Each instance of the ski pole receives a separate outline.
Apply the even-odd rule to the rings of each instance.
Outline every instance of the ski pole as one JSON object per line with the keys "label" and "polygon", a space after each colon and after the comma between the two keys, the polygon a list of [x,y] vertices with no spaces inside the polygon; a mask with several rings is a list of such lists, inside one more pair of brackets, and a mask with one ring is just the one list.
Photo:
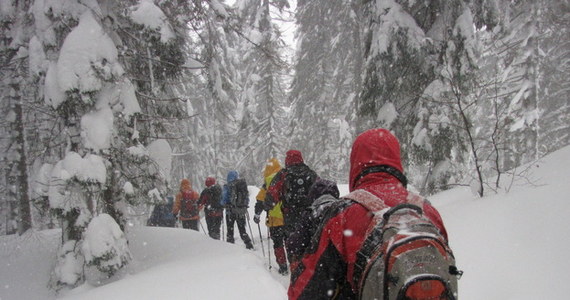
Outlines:
{"label": "ski pole", "polygon": [[199,223],[201,228],[202,228],[202,232],[203,231],[205,235],[208,235],[204,228],[202,223],[201,220],[202,219],[199,219]]}
{"label": "ski pole", "polygon": [[257,223],[260,239],[260,242],[262,249],[263,256],[265,257],[264,246],[263,244],[261,231],[259,223]]}
{"label": "ski pole", "polygon": [[270,271],[272,267],[271,264],[271,252],[270,248],[271,249],[270,245],[271,241],[270,234],[270,228],[268,228],[269,230],[267,231],[268,239],[268,259],[269,265],[269,269]]}
{"label": "ski pole", "polygon": [[224,215],[225,215],[224,211],[222,211],[222,218],[221,222],[222,228],[222,235],[221,240],[224,241],[225,241],[225,223],[226,221]]}
{"label": "ski pole", "polygon": [[246,220],[248,225],[252,240],[252,244],[255,245],[254,238],[250,224],[249,218],[249,214],[250,213],[246,212]]}

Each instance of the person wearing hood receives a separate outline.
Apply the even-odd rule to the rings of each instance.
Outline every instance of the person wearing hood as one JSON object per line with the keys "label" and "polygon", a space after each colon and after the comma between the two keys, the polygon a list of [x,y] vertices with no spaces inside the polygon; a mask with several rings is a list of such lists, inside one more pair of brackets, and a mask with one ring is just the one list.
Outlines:
{"label": "person wearing hood", "polygon": [[208,233],[211,238],[219,240],[220,238],[220,229],[223,218],[222,193],[222,189],[219,184],[216,183],[216,179],[213,177],[207,177],[205,181],[205,188],[200,195],[200,204],[205,207],[205,215]]}
{"label": "person wearing hood", "polygon": [[[284,220],[281,208],[281,204],[277,204],[271,209],[267,211],[266,224],[269,230],[270,236],[273,243],[273,247],[276,261],[279,267],[278,272],[283,275],[288,274],[288,268],[285,247],[285,243]],[[253,219],[255,223],[259,224],[260,220],[260,216],[264,209],[267,192],[267,187],[269,187],[273,178],[281,170],[281,166],[277,158],[272,158],[267,161],[264,171],[263,170],[264,181],[261,188],[256,197],[255,214]]]}
{"label": "person wearing hood", "polygon": [[[373,221],[374,216],[362,203],[351,201],[343,201],[344,206],[327,211],[327,218],[323,220],[309,248],[305,253],[296,270],[292,275],[288,292],[289,299],[334,299],[358,299],[357,283],[353,277],[357,259],[357,254],[367,235],[367,230]],[[358,136],[353,144],[350,156],[349,190],[352,192],[361,190],[365,194],[369,193],[377,203],[371,202],[367,204],[385,207],[391,207],[417,200],[422,205],[423,213],[438,229],[443,237],[447,240],[447,233],[440,215],[430,203],[419,196],[410,192],[406,188],[407,182],[401,162],[399,141],[389,130],[379,128],[368,130]]]}
{"label": "person wearing hood", "polygon": [[233,169],[232,171],[228,172],[227,179],[227,183],[224,185],[222,195],[222,203],[226,209],[226,216],[227,234],[226,241],[230,243],[234,243],[234,224],[237,224],[238,229],[240,236],[246,247],[246,249],[253,249],[252,241],[246,230],[246,219],[247,209],[249,206],[249,194],[246,181],[242,178],[239,178],[239,173]]}
{"label": "person wearing hood", "polygon": [[[308,166],[304,162],[301,152],[297,150],[290,150],[286,152],[285,167],[278,172],[272,180],[270,185],[267,191],[266,200],[264,204],[266,210],[270,210],[277,205],[281,205],[281,209],[283,213],[286,245],[287,245],[287,240],[296,228],[296,224],[300,222],[302,211],[311,205],[311,201],[307,197],[309,190],[317,178],[317,174]],[[288,257],[291,262],[291,250],[286,247]]]}
{"label": "person wearing hood", "polygon": [[187,229],[191,229],[199,231],[198,223],[200,218],[199,213],[202,207],[199,203],[199,195],[192,187],[190,180],[185,178],[181,180],[180,188],[179,193],[176,194],[172,212],[176,216],[179,214],[179,219],[181,220],[183,228]]}

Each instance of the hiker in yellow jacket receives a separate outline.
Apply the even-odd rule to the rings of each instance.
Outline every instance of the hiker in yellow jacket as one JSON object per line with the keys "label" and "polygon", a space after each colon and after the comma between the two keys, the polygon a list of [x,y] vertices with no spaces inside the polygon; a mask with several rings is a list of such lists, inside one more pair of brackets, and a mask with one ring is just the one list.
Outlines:
{"label": "hiker in yellow jacket", "polygon": [[[279,273],[283,275],[288,274],[288,269],[285,248],[285,241],[284,220],[281,208],[281,202],[267,212],[266,224],[268,227],[273,244],[276,261],[279,266]],[[260,215],[264,209],[264,203],[266,196],[266,191],[275,175],[281,170],[281,166],[279,162],[275,157],[268,160],[263,173],[264,177],[264,182],[256,198],[254,221],[259,224],[260,220]]]}

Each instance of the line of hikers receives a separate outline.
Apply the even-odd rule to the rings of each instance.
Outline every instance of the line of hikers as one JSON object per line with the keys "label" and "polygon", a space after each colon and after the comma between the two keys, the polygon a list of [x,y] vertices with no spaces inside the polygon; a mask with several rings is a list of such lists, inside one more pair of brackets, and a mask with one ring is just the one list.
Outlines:
{"label": "line of hikers", "polygon": [[[301,152],[296,150],[287,150],[284,169],[276,158],[269,159],[263,172],[264,180],[256,199],[253,221],[259,225],[262,212],[266,212],[265,222],[268,228],[280,274],[292,273],[288,293],[289,299],[457,299],[457,279],[463,274],[455,266],[455,261],[447,240],[447,232],[440,215],[429,201],[407,190],[407,180],[402,166],[399,143],[396,137],[387,130],[378,128],[365,131],[354,140],[350,156],[349,194],[341,197],[335,182],[321,178],[305,164]],[[199,195],[192,193],[189,181],[183,180],[180,193],[176,195],[172,213],[179,214],[183,227],[198,230],[198,212],[204,206],[210,237],[220,239],[219,231],[224,207],[228,208],[226,221],[228,230],[227,241],[233,243],[233,228],[236,221],[242,239],[248,249],[254,248],[245,229],[247,206],[239,200],[249,199],[245,179],[240,179],[236,171],[230,171],[223,189],[210,176],[206,181],[207,188]],[[195,209],[189,216],[181,213],[188,197],[195,199]]]}
{"label": "line of hikers", "polygon": [[166,203],[156,205],[147,223],[150,226],[175,227],[176,222],[179,218],[183,228],[199,231],[199,226],[202,226],[200,219],[200,211],[204,210],[208,233],[211,238],[220,240],[220,229],[223,221],[224,209],[226,210],[226,221],[227,229],[226,242],[235,243],[234,236],[234,225],[237,224],[239,233],[247,249],[253,249],[252,241],[245,229],[247,214],[247,210],[249,206],[249,193],[245,179],[239,177],[238,171],[230,171],[227,176],[227,183],[222,188],[213,177],[207,177],[205,181],[206,188],[199,194],[192,188],[191,182],[187,179],[182,179],[179,191],[174,198],[168,195]]}

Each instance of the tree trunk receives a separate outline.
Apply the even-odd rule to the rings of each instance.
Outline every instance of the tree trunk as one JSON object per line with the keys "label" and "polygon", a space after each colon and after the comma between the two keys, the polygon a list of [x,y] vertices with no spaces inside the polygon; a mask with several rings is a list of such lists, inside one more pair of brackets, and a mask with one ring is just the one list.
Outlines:
{"label": "tree trunk", "polygon": [[14,108],[16,115],[16,119],[14,125],[17,136],[16,137],[19,157],[17,164],[17,172],[19,196],[19,205],[18,232],[20,235],[32,227],[32,221],[30,204],[30,200],[28,179],[27,158],[23,120],[24,119],[21,103],[19,98]]}

